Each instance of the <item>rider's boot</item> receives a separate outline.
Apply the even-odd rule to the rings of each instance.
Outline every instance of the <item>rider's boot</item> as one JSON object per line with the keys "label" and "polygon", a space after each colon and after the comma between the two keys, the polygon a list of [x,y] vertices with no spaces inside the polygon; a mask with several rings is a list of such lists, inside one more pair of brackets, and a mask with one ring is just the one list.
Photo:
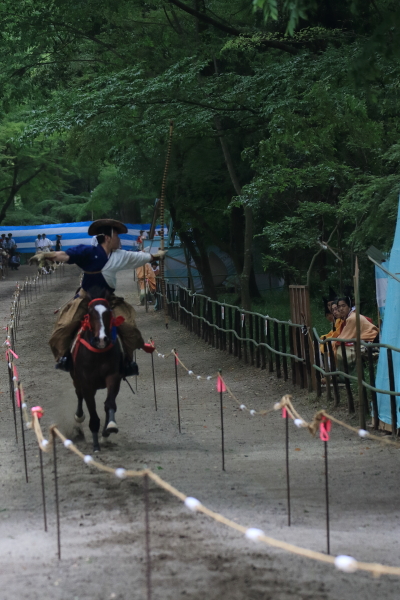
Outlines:
{"label": "rider's boot", "polygon": [[135,376],[139,375],[138,365],[135,361],[131,361],[131,363],[127,358],[124,362],[123,367],[123,378],[125,378],[131,376]]}
{"label": "rider's boot", "polygon": [[69,351],[68,353],[59,359],[58,360],[55,365],[55,368],[66,372],[70,372],[71,368],[71,355]]}

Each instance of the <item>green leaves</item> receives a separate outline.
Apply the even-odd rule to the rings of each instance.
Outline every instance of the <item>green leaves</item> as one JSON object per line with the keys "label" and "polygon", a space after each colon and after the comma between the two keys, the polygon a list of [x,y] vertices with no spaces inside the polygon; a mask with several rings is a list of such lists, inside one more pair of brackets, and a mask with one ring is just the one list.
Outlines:
{"label": "green leaves", "polygon": [[316,6],[315,0],[284,0],[281,4],[281,15],[279,14],[278,5],[278,0],[253,0],[253,6],[254,10],[262,10],[264,18],[266,22],[270,19],[276,21],[280,18],[287,19],[287,33],[292,37],[301,19],[306,20],[310,11],[314,10]]}

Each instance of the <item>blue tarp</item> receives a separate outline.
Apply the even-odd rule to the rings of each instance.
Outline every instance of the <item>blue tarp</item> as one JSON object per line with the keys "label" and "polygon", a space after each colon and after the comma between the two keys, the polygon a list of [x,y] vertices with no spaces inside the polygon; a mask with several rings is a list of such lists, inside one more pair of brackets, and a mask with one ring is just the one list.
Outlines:
{"label": "blue tarp", "polygon": [[[381,333],[381,343],[388,344],[400,349],[400,283],[391,277],[388,277],[386,301],[383,326]],[[385,262],[385,267],[391,272],[395,274],[400,273],[400,201],[399,206],[395,236],[389,261]],[[390,390],[388,371],[387,352],[385,348],[381,348],[378,364],[376,380],[376,387],[381,389]],[[377,394],[379,420],[391,425],[390,396],[383,394]],[[395,386],[396,392],[400,390],[400,352],[393,352],[393,361],[395,380]],[[400,405],[399,397],[396,397],[397,409],[398,414]],[[399,424],[399,416],[397,421]]]}
{"label": "blue tarp", "polygon": [[[87,233],[91,221],[83,222],[30,226],[0,226],[0,235],[3,233],[12,233],[17,245],[18,252],[25,253],[35,253],[35,247],[34,243],[39,233],[41,234],[45,233],[47,237],[55,243],[57,234],[62,235],[62,248],[65,250],[72,246],[79,244],[90,244],[91,238]],[[141,230],[148,232],[150,228],[150,224],[126,224],[129,233],[120,235],[122,242],[122,248],[126,250],[136,249],[133,244]]]}

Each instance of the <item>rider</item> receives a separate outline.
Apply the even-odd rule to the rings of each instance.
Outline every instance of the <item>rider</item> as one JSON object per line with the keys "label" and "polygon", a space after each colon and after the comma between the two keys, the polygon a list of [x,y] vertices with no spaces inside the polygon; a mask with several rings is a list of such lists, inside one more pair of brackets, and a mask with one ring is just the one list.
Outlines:
{"label": "rider", "polygon": [[98,246],[80,244],[63,251],[46,253],[46,258],[59,262],[78,265],[83,271],[83,276],[81,287],[74,299],[63,308],[55,325],[49,343],[52,351],[57,361],[56,368],[66,371],[70,371],[70,350],[73,339],[79,328],[81,322],[87,311],[89,301],[93,298],[107,296],[115,317],[122,316],[126,320],[117,328],[126,354],[123,376],[137,375],[137,367],[133,360],[133,353],[135,349],[144,348],[144,341],[135,323],[135,310],[122,298],[114,295],[117,272],[124,269],[135,268],[151,262],[155,258],[164,257],[165,251],[159,251],[153,255],[144,252],[134,253],[120,249],[119,233],[127,233],[127,227],[122,223],[112,219],[100,219],[92,223],[87,231],[90,236],[97,235]]}

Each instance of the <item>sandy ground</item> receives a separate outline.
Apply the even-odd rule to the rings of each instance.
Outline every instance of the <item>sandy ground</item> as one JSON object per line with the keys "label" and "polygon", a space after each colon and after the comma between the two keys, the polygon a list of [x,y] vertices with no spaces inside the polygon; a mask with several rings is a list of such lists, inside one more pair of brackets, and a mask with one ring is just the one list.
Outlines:
{"label": "sandy ground", "polygon": [[[219,404],[213,382],[196,380],[179,370],[182,434],[178,433],[174,366],[172,361],[155,357],[158,411],[155,411],[150,356],[138,352],[140,374],[136,396],[123,384],[117,403],[120,432],[103,445],[98,459],[110,466],[138,469],[148,466],[183,492],[196,497],[209,507],[246,526],[262,528],[268,535],[319,551],[326,550],[323,444],[305,431],[290,427],[292,526],[287,527],[285,472],[284,421],[276,412],[263,418],[242,413],[231,400],[225,398],[226,472],[221,471]],[[143,482],[121,480],[90,469],[60,444],[58,450],[62,548],[62,561],[57,559],[52,456],[44,456],[49,530],[44,533],[38,451],[32,432],[27,433],[29,484],[25,483],[21,445],[16,445],[9,399],[5,360],[2,355],[1,418],[0,599],[101,600],[146,598],[145,572]],[[153,599],[211,600],[372,599],[398,597],[399,579],[387,577],[376,579],[364,574],[344,575],[333,568],[254,543],[200,515],[191,514],[179,501],[151,484],[150,513]],[[398,491],[399,451],[359,438],[335,426],[329,448],[332,554],[350,554],[360,560],[400,565]],[[47,342],[54,321],[53,310],[68,299],[77,285],[77,268],[67,266],[65,278],[57,279],[23,310],[17,343],[19,370],[30,407],[39,403],[45,410],[43,428],[55,422],[68,437],[74,435],[73,416],[76,402],[69,374],[55,371]],[[319,407],[313,398],[276,379],[274,375],[247,366],[208,346],[173,321],[166,331],[162,314],[138,308],[138,324],[145,338],[153,337],[161,353],[176,347],[184,363],[197,374],[209,375],[221,367],[228,383],[243,403],[255,409],[269,407],[285,393],[293,393],[298,410],[308,419]],[[5,325],[9,314],[9,302],[15,283],[10,278],[0,283],[0,318]],[[138,303],[130,271],[119,278],[118,290],[129,302]],[[84,453],[91,453],[91,437],[86,421],[83,426],[84,437],[76,443]],[[21,267],[18,278],[33,273],[28,267]],[[346,418],[345,410],[338,410],[338,417]],[[104,417],[100,400],[99,414]]]}

